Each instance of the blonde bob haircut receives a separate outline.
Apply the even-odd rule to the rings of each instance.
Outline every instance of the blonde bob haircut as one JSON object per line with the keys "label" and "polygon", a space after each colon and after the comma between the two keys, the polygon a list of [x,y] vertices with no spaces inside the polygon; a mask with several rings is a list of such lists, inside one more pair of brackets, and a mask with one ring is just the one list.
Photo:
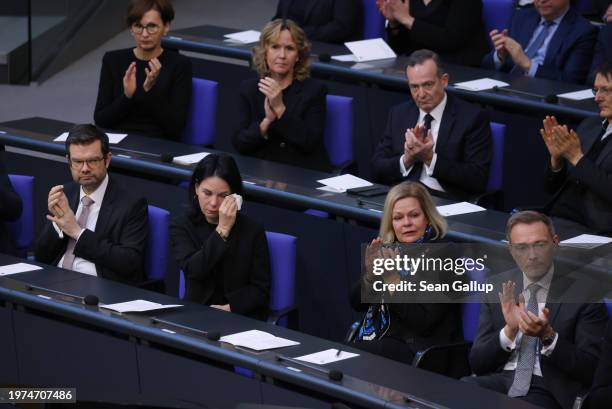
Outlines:
{"label": "blonde bob haircut", "polygon": [[306,79],[310,76],[310,63],[309,59],[310,53],[310,45],[302,28],[296,23],[288,19],[276,19],[266,24],[263,29],[260,36],[259,44],[253,48],[252,62],[254,68],[259,74],[260,78],[270,75],[266,60],[266,53],[271,44],[279,38],[280,34],[283,30],[288,30],[297,47],[298,53],[298,59],[293,70],[293,78],[302,81]]}
{"label": "blonde bob haircut", "polygon": [[397,202],[402,199],[411,197],[417,199],[429,223],[432,227],[435,233],[433,239],[439,239],[446,235],[448,228],[447,222],[438,211],[427,189],[421,184],[414,182],[404,182],[393,187],[386,196],[383,215],[381,221],[379,235],[384,243],[392,243],[397,241],[393,227],[392,220],[394,207]]}

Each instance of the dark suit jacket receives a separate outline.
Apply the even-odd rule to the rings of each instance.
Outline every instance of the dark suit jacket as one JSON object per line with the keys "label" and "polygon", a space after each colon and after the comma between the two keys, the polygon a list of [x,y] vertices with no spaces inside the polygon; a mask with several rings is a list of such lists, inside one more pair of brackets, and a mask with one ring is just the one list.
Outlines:
{"label": "dark suit jacket", "polygon": [[238,214],[235,224],[227,240],[223,240],[215,231],[216,226],[210,225],[201,217],[197,222],[188,216],[182,216],[173,220],[170,230],[171,243],[179,265],[185,274],[186,282],[186,299],[200,303],[209,304],[217,283],[223,282],[223,294],[228,301],[233,312],[261,319],[265,318],[268,310],[271,275],[268,247],[263,227],[243,214]]}
{"label": "dark suit jacket", "polygon": [[399,54],[408,54],[420,49],[430,49],[437,52],[445,62],[473,66],[479,66],[482,59],[489,49],[482,19],[482,1],[478,0],[433,0],[426,8],[421,0],[410,0],[410,9],[415,21],[410,30],[402,26],[397,29],[388,29],[389,45]]}
{"label": "dark suit jacket", "polygon": [[248,155],[267,160],[280,162],[295,166],[326,171],[330,171],[331,167],[323,141],[323,136],[325,127],[326,101],[327,88],[321,83],[312,79],[308,79],[302,82],[296,80],[287,88],[283,92],[283,99],[286,109],[282,117],[271,124],[268,131],[268,139],[264,139],[260,132],[259,124],[265,116],[264,105],[265,96],[258,90],[258,79],[252,79],[242,82],[240,89],[240,101],[237,111],[237,118],[238,130],[233,134],[232,143],[236,150],[242,154]]}
{"label": "dark suit jacket", "polygon": [[588,85],[592,85],[595,77],[594,71],[603,63],[612,61],[612,22],[608,22],[605,26],[602,27],[599,33],[597,41],[595,48],[595,52],[590,72],[590,77],[588,81]]}
{"label": "dark suit jacket", "polygon": [[22,203],[21,199],[11,184],[6,171],[4,163],[4,146],[0,147],[0,253],[14,254],[15,250],[14,240],[10,233],[8,225],[4,222],[12,222],[17,220],[21,216],[22,210]]}
{"label": "dark suit jacket", "polygon": [[[334,43],[343,43],[347,41],[356,40],[360,38],[362,29],[363,9],[361,0],[279,0],[276,12],[273,19],[282,18],[287,18],[293,20],[303,28],[309,40]],[[300,2],[304,3],[305,11],[304,16],[299,16],[294,12],[292,12],[292,7],[294,2]]]}
{"label": "dark suit jacket", "polygon": [[[594,163],[585,156],[574,167],[566,163],[562,170],[553,173],[548,163],[545,182],[548,192],[555,193],[550,203],[546,206],[549,211],[557,200],[558,200],[565,189],[569,188],[571,184],[579,184],[584,189],[584,193],[580,198],[580,202],[576,207],[583,209],[582,218],[586,226],[593,231],[608,234],[612,232],[612,143],[608,143]],[[580,137],[582,149],[585,155],[601,135],[602,127],[602,119],[598,117],[592,117],[583,121],[577,129],[577,133]]]}
{"label": "dark suit jacket", "polygon": [[[437,179],[449,195],[458,198],[465,198],[471,195],[484,192],[488,179],[492,146],[489,120],[480,108],[447,94],[447,104],[444,111],[435,148],[438,156],[433,176]],[[375,151],[371,163],[375,177],[380,183],[395,184],[403,180],[400,170],[399,160],[404,151],[405,135],[406,129],[415,127],[420,113],[414,102],[410,101],[393,107],[389,115],[385,132]]]}
{"label": "dark suit jacket", "polygon": [[[583,393],[591,383],[600,353],[600,343],[607,320],[607,313],[603,304],[560,303],[569,290],[575,294],[581,291],[580,282],[571,279],[556,265],[546,304],[549,309],[551,326],[558,334],[557,344],[549,357],[541,356],[540,361],[544,384],[563,408],[567,409],[571,408],[576,396]],[[500,347],[499,332],[505,325],[497,294],[501,289],[501,282],[512,280],[517,284],[517,298],[522,289],[523,280],[522,274],[517,268],[501,274],[492,281],[495,285],[493,292],[485,296],[481,308],[477,333],[470,355],[470,363],[473,372],[479,376],[502,371],[511,354]]]}
{"label": "dark suit jacket", "polygon": [[[570,82],[582,83],[586,78],[592,59],[594,46],[596,41],[597,31],[587,20],[570,8],[562,20],[554,35],[550,41],[543,64],[539,66],[535,76],[537,77]],[[540,14],[532,7],[515,11],[508,35],[515,40],[525,49],[529,42],[540,21]],[[494,50],[483,59],[482,64],[483,68],[495,69],[493,56]],[[511,58],[507,57],[505,63],[501,66],[501,71],[510,72],[514,66]]]}
{"label": "dark suit jacket", "polygon": [[[119,186],[114,180],[110,178],[99,213],[95,231],[85,230],[81,235],[75,246],[74,254],[95,264],[98,277],[104,278],[126,283],[138,283],[144,281],[144,260],[148,234],[148,212],[146,200],[134,196],[128,191]],[[60,239],[51,222],[47,221],[43,230],[36,243],[35,260],[56,266],[66,250],[68,239],[67,235]],[[74,183],[65,185],[65,192],[71,207],[75,213],[78,207],[80,186]]]}
{"label": "dark suit jacket", "polygon": [[603,409],[608,407],[612,401],[612,323],[609,321],[607,328],[606,334],[603,341],[603,349],[600,361],[594,376],[593,385],[589,394],[588,398],[585,402],[585,409]]}

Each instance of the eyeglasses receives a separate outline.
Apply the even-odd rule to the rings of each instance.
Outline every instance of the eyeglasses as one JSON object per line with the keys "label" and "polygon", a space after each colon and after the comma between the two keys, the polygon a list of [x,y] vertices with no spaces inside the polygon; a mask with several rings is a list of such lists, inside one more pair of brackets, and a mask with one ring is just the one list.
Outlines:
{"label": "eyeglasses", "polygon": [[510,248],[515,251],[521,253],[525,253],[532,249],[536,252],[543,252],[547,250],[552,244],[551,242],[537,242],[532,244],[522,243],[510,244]]}
{"label": "eyeglasses", "polygon": [[72,169],[78,170],[82,169],[85,163],[87,164],[88,168],[97,168],[104,162],[105,158],[103,155],[103,157],[84,160],[70,159],[69,160],[70,165]]}
{"label": "eyeglasses", "polygon": [[147,29],[148,34],[155,34],[159,31],[160,27],[160,26],[153,23],[148,24],[145,26],[140,25],[142,24],[136,23],[131,25],[131,32],[135,34],[142,34],[143,30]]}
{"label": "eyeglasses", "polygon": [[592,91],[595,96],[599,93],[604,97],[607,97],[612,91],[612,89],[611,89],[607,87],[594,87],[593,86]]}

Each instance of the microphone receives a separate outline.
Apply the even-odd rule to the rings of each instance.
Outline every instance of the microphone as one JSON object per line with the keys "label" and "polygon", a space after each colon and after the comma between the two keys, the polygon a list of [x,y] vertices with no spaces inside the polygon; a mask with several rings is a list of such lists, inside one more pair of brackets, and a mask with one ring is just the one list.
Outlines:
{"label": "microphone", "polygon": [[322,53],[318,55],[318,58],[320,62],[329,62],[333,59],[331,59],[331,55],[327,53]]}
{"label": "microphone", "polygon": [[95,295],[93,295],[89,294],[91,295],[86,295],[83,299],[84,304],[90,306],[95,306],[99,305],[99,298]]}
{"label": "microphone", "polygon": [[491,89],[496,92],[508,93],[512,94],[521,95],[533,98],[541,99],[548,103],[555,104],[558,102],[558,96],[551,94],[544,96],[524,91],[503,87],[495,86]]}
{"label": "microphone", "polygon": [[328,376],[328,378],[334,381],[339,381],[343,379],[343,372],[339,370],[335,369],[330,369],[330,370],[313,365],[290,357],[280,354],[276,354],[276,361],[284,361],[289,362],[303,366],[319,372],[324,374]]}
{"label": "microphone", "polygon": [[154,324],[162,324],[178,328],[201,335],[212,341],[218,341],[220,338],[220,333],[217,331],[204,331],[189,327],[176,323],[160,319],[156,317],[151,317],[151,322]]}
{"label": "microphone", "polygon": [[43,292],[56,295],[62,297],[74,299],[68,301],[71,302],[77,300],[86,305],[92,306],[96,306],[99,304],[99,300],[97,296],[89,294],[84,297],[56,290],[54,290],[30,284],[27,284],[26,287],[27,291],[34,291]]}
{"label": "microphone", "polygon": [[171,162],[175,157],[167,153],[158,154],[147,152],[130,149],[114,146],[113,145],[112,150],[117,150],[128,153],[155,159],[167,163]]}

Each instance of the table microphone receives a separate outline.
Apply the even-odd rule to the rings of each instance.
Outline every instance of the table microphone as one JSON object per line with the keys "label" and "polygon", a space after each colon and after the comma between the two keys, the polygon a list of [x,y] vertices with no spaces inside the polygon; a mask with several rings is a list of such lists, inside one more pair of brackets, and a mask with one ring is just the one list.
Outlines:
{"label": "table microphone", "polygon": [[220,338],[220,333],[217,331],[204,331],[189,327],[176,323],[160,319],[156,317],[151,317],[151,322],[154,324],[163,324],[171,326],[182,329],[199,334],[204,336],[208,339],[212,341],[218,341]]}
{"label": "table microphone", "polygon": [[85,305],[91,306],[95,306],[99,305],[99,299],[96,295],[92,295],[90,294],[83,297],[83,301]]}
{"label": "table microphone", "polygon": [[318,60],[321,62],[331,62],[332,59],[330,54],[326,53],[322,53],[318,55]]}
{"label": "table microphone", "polygon": [[129,153],[147,157],[159,160],[163,162],[168,163],[173,162],[174,156],[167,153],[158,154],[147,152],[114,146],[110,149],[117,150]]}
{"label": "table microphone", "polygon": [[96,306],[99,304],[99,300],[97,296],[89,294],[84,297],[56,290],[54,290],[30,284],[27,284],[26,288],[28,292],[29,291],[37,291],[44,292],[56,295],[75,299],[86,305],[92,306]]}
{"label": "table microphone", "polygon": [[495,86],[492,89],[496,92],[508,93],[527,96],[533,98],[541,99],[548,103],[555,104],[558,102],[558,96],[551,94],[544,96],[524,91],[503,87]]}
{"label": "table microphone", "polygon": [[285,361],[300,365],[325,374],[333,381],[338,381],[342,380],[343,376],[343,372],[339,370],[335,369],[331,369],[329,370],[325,368],[321,368],[317,366],[283,355],[277,353],[276,358],[277,361]]}

